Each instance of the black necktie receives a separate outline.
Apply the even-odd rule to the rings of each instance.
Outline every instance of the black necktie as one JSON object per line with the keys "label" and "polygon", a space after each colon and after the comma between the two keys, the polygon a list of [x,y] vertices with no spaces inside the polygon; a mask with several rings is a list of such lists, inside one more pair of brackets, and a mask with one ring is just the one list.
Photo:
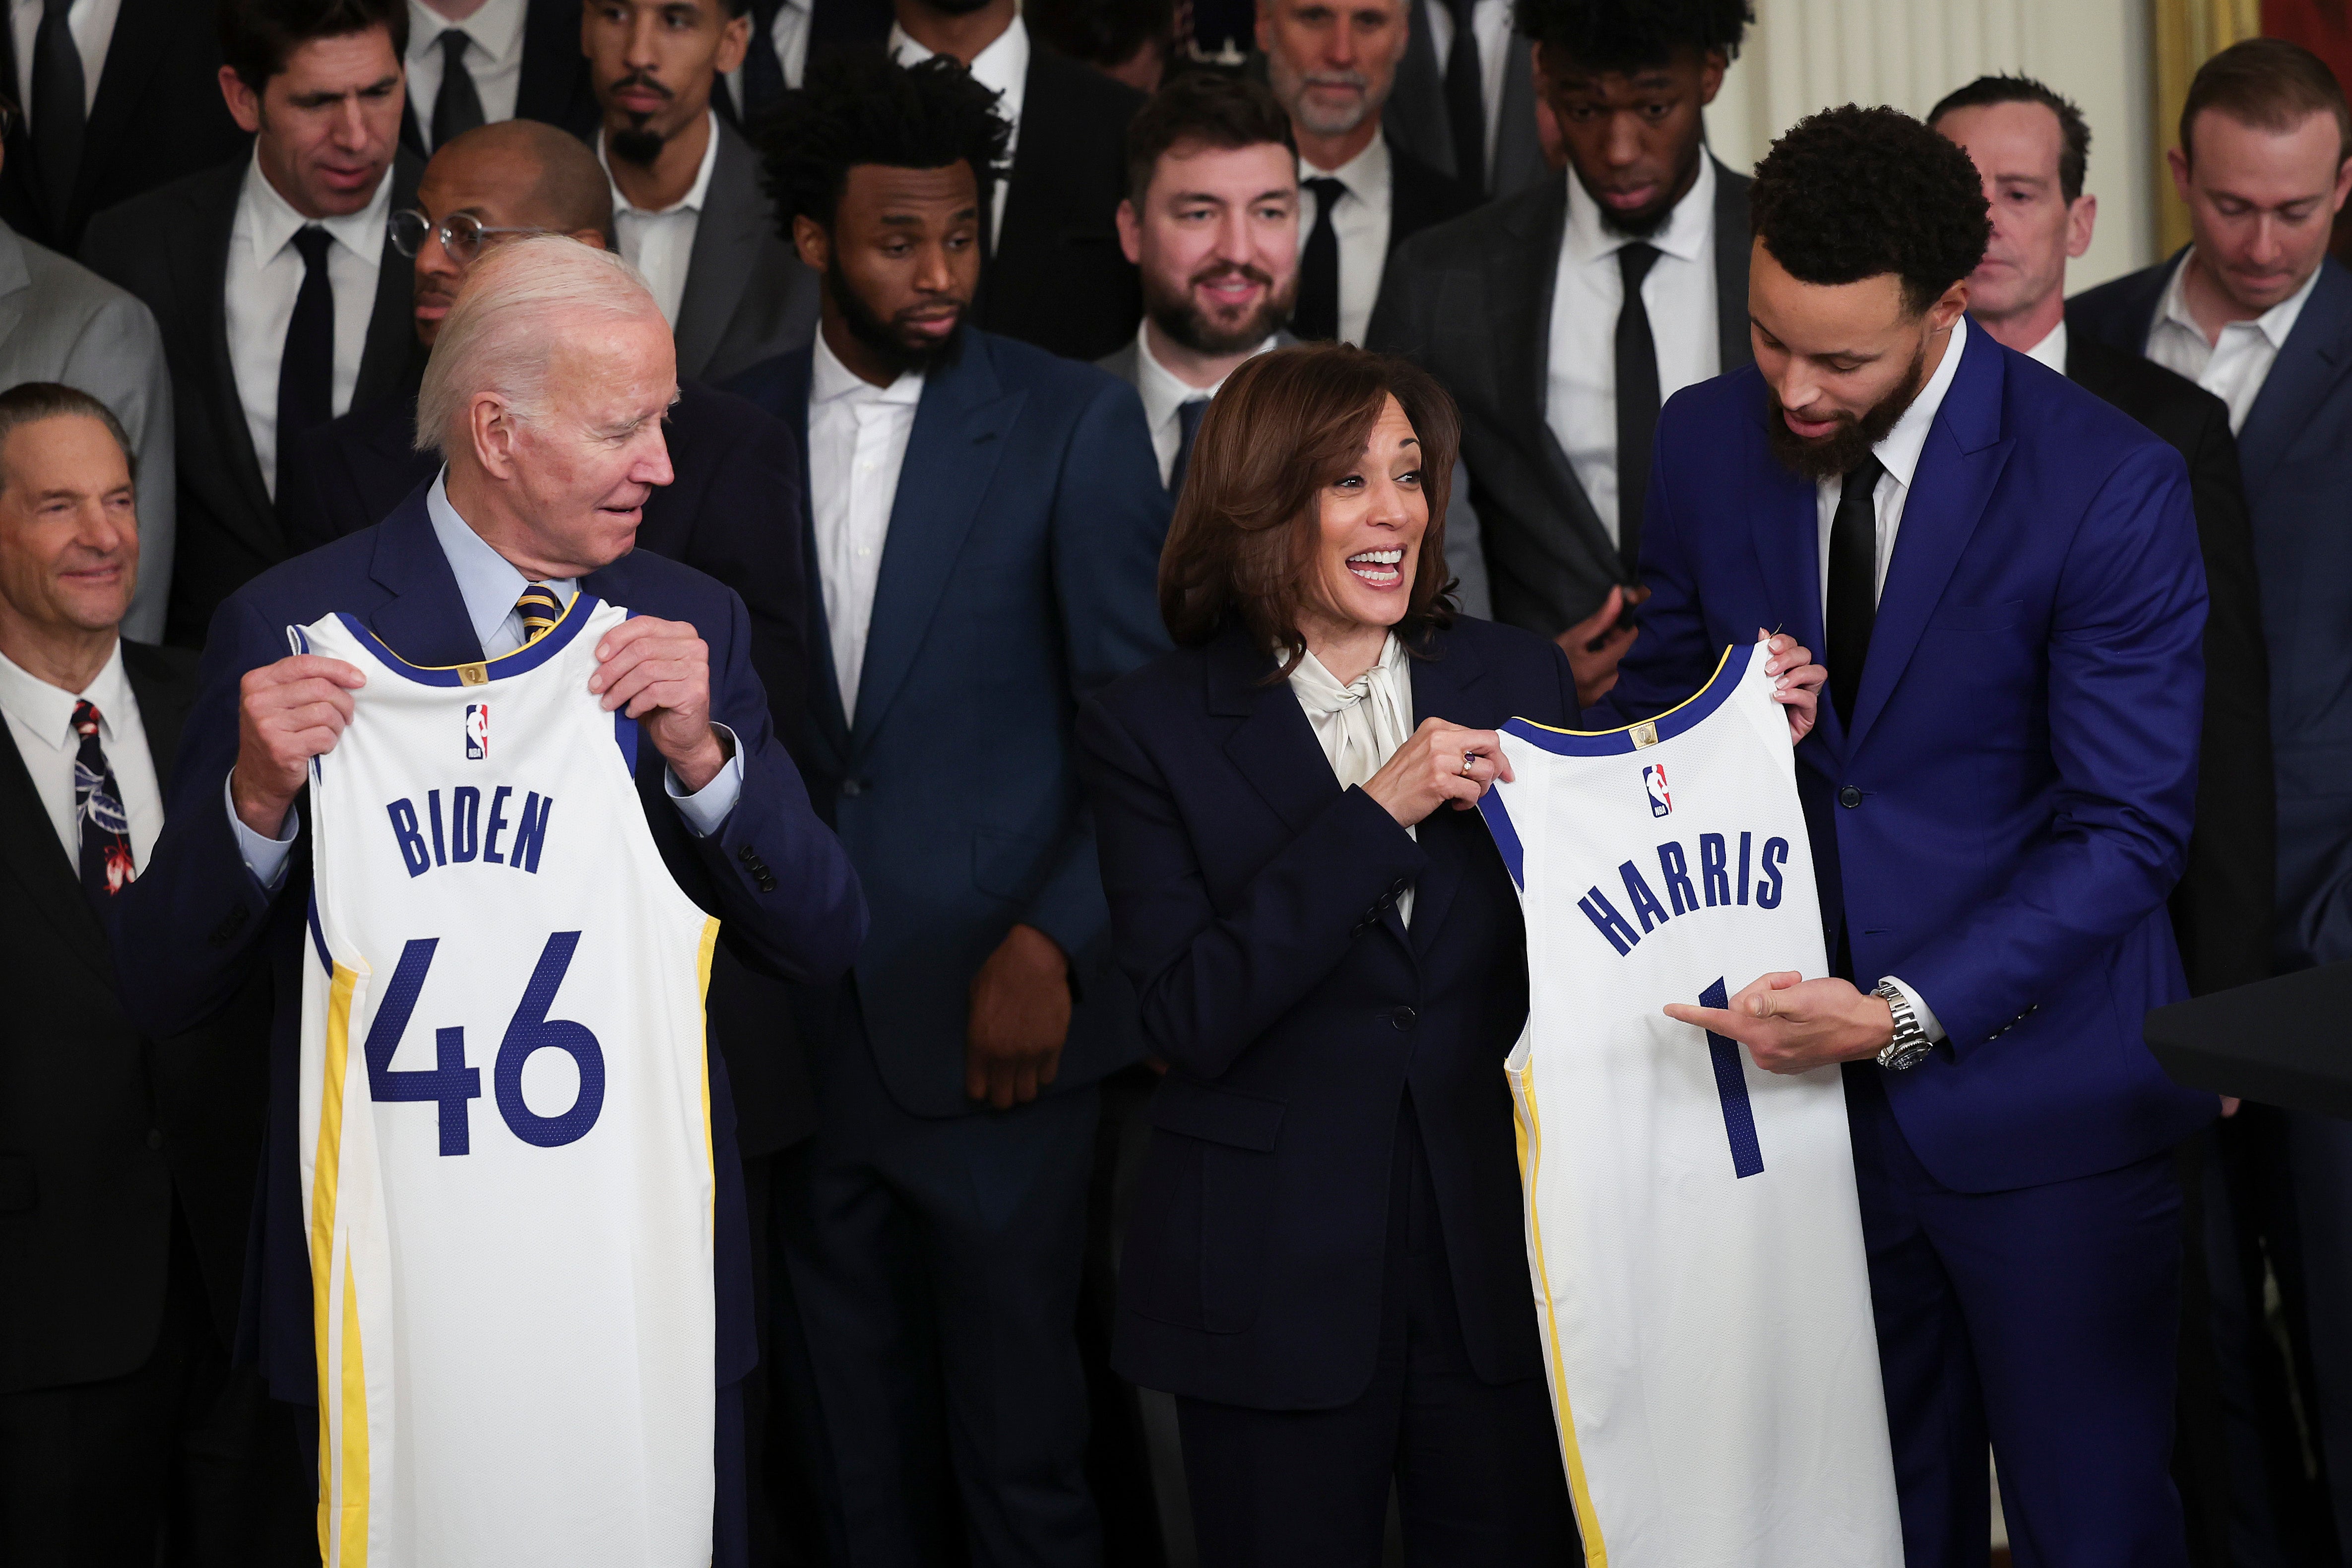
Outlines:
{"label": "black necktie", "polygon": [[752,22],[751,37],[743,68],[743,89],[742,118],[747,125],[753,123],[767,108],[788,89],[788,82],[774,41],[774,23],[781,8],[781,0],[756,0],[751,10]]}
{"label": "black necktie", "polygon": [[79,739],[74,777],[76,819],[79,826],[79,873],[85,891],[98,903],[122,889],[135,878],[136,871],[129,833],[129,823],[114,775],[103,751],[100,738],[101,715],[88,700],[77,700],[71,721]]}
{"label": "black necktie", "polygon": [[1643,508],[1655,427],[1662,401],[1655,347],[1642,292],[1643,281],[1662,253],[1647,244],[1629,243],[1618,254],[1623,296],[1614,332],[1616,441],[1620,550],[1628,576],[1638,576]]}
{"label": "black necktie", "polygon": [[1292,329],[1297,337],[1309,340],[1335,340],[1339,334],[1339,252],[1332,209],[1347,189],[1339,180],[1328,175],[1302,180],[1301,184],[1317,197],[1316,217],[1302,254]]}
{"label": "black necktie", "polygon": [[1202,420],[1210,402],[1210,398],[1192,398],[1180,403],[1176,412],[1179,423],[1179,444],[1171,466],[1167,488],[1171,497],[1179,494]]}
{"label": "black necktie", "polygon": [[1485,156],[1485,119],[1481,62],[1472,21],[1475,0],[1445,0],[1454,22],[1454,36],[1446,67],[1444,87],[1449,125],[1455,153],[1455,177],[1463,183],[1482,193],[1486,188]]}
{"label": "black necktie", "polygon": [[46,202],[53,221],[61,225],[79,168],[86,126],[86,84],[79,51],[69,28],[68,15],[72,0],[45,0],[34,43],[31,118],[33,148]]}
{"label": "black necktie", "polygon": [[432,144],[436,152],[457,136],[484,124],[486,117],[476,85],[463,59],[469,41],[466,33],[453,26],[441,33],[436,41],[444,57],[443,73],[436,98],[432,120]]}
{"label": "black necktie", "polygon": [[283,476],[298,437],[331,419],[335,340],[334,303],[327,263],[331,238],[323,228],[310,225],[298,231],[292,241],[303,259],[305,271],[288,328],[279,370],[276,439],[276,469],[280,480],[276,493],[281,507],[286,499]]}
{"label": "black necktie", "polygon": [[1842,722],[1851,725],[1875,617],[1877,589],[1877,524],[1874,503],[1875,486],[1885,470],[1874,455],[1843,476],[1831,532],[1826,602],[1827,665],[1832,697]]}

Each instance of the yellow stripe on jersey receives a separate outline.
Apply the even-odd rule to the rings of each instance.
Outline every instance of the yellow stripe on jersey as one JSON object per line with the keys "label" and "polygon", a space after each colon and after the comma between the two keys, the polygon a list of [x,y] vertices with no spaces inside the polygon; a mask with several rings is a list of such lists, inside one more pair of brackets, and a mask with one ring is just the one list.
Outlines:
{"label": "yellow stripe on jersey", "polygon": [[328,1395],[335,1381],[330,1364],[330,1309],[333,1295],[332,1258],[344,1082],[352,1009],[358,975],[339,964],[333,968],[326,1024],[319,1124],[314,1166],[310,1245],[314,1302],[314,1333],[320,1436],[319,1458],[320,1475],[318,1529],[322,1562],[336,1563],[334,1462],[339,1450],[334,1406]]}
{"label": "yellow stripe on jersey", "polygon": [[[716,1206],[715,1155],[712,1141],[709,1045],[705,1027],[701,1067],[703,1124],[705,1138],[706,1172],[710,1177],[709,1190],[712,1195],[709,1221],[715,1246]],[[706,1004],[717,939],[721,923],[715,917],[706,919],[698,954],[698,998]]]}
{"label": "yellow stripe on jersey", "polygon": [[1715,670],[1698,689],[1682,702],[1645,721],[1602,731],[1583,731],[1538,724],[1535,721],[1520,718],[1517,722],[1552,733],[1585,737],[1625,734],[1645,724],[1654,726],[1697,701],[1713,685],[1734,653],[1741,651],[1737,644],[1727,647]]}
{"label": "yellow stripe on jersey", "polygon": [[341,1529],[341,1554],[335,1568],[366,1568],[369,1539],[370,1468],[367,1398],[358,1296],[354,1276],[348,1253],[345,1260],[341,1380],[341,1471],[340,1507]]}
{"label": "yellow stripe on jersey", "polygon": [[1588,1568],[1606,1568],[1607,1554],[1581,1455],[1574,1437],[1574,1424],[1548,1267],[1546,1263],[1534,1196],[1542,1155],[1541,1130],[1531,1084],[1533,1066],[1532,1052],[1513,1083],[1515,1143],[1525,1197],[1549,1364],[1549,1375],[1555,1396],[1557,1425]]}

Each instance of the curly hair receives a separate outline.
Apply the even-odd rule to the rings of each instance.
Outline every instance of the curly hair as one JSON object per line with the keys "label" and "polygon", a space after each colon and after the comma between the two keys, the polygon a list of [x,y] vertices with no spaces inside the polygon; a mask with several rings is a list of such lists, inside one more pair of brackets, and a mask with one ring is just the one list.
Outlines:
{"label": "curly hair", "polygon": [[1814,113],[1784,132],[1758,166],[1749,196],[1753,231],[1782,267],[1801,282],[1837,286],[1890,273],[1900,275],[1906,308],[1916,315],[1976,267],[1991,235],[1990,211],[1976,168],[1965,150],[1899,110],[1848,105]]}
{"label": "curly hair", "polygon": [[1736,57],[1755,12],[1752,0],[1515,0],[1516,31],[1596,72],[1628,72],[1668,63],[1685,51]]}
{"label": "curly hair", "polygon": [[906,68],[877,49],[836,52],[812,64],[803,87],[782,95],[758,125],[764,188],[773,203],[779,229],[789,242],[794,218],[804,214],[829,230],[852,167],[861,165],[930,170],[966,162],[973,172],[983,205],[1003,159],[1011,128],[996,109],[996,94],[979,84],[961,63],[940,55]]}

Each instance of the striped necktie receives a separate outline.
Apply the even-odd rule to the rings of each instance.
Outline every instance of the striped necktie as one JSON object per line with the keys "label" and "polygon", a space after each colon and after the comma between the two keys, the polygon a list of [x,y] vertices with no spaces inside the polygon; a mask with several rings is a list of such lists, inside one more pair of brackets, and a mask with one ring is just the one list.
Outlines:
{"label": "striped necktie", "polygon": [[521,620],[524,632],[524,646],[528,646],[553,628],[564,611],[553,591],[542,584],[534,582],[529,585],[516,602],[515,609]]}

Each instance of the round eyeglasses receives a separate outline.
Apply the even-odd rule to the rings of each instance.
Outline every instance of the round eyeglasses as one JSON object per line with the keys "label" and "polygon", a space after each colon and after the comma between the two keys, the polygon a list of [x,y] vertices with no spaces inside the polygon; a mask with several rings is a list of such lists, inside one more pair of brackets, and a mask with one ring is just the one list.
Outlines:
{"label": "round eyeglasses", "polygon": [[404,257],[415,258],[422,248],[427,236],[436,234],[445,251],[460,265],[469,265],[488,241],[495,237],[558,232],[536,226],[490,226],[467,213],[455,213],[436,224],[426,214],[417,210],[402,210],[392,213],[387,221],[389,235],[395,249]]}

